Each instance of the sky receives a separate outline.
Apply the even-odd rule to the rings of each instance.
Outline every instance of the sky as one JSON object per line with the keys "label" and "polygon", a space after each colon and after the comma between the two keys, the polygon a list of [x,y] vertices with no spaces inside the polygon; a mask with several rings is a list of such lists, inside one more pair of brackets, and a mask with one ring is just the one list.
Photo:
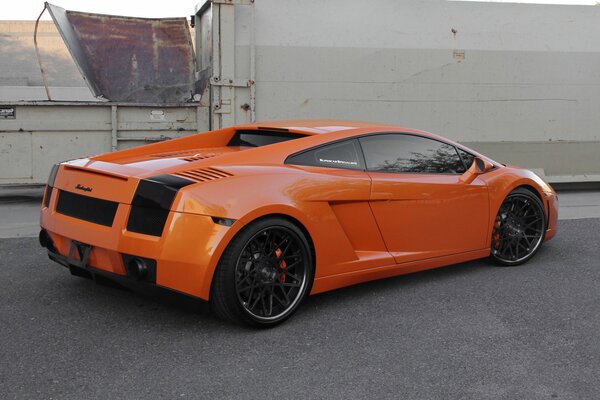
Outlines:
{"label": "sky", "polygon": [[[203,0],[81,0],[52,0],[51,3],[69,10],[83,11],[96,13],[154,18],[179,17],[193,15],[195,6]],[[0,20],[36,20],[43,7],[43,0],[2,0],[3,3],[9,3],[10,7],[5,5],[0,13]],[[599,0],[490,0],[501,2],[542,3],[553,4],[578,4],[595,5]],[[41,19],[50,19],[47,11]],[[459,0],[463,1],[473,1],[471,0]]]}
{"label": "sky", "polygon": [[[203,0],[88,0],[50,0],[49,3],[71,10],[105,14],[154,18],[180,17],[187,16],[194,14],[195,6]],[[4,5],[0,14],[0,20],[36,20],[44,6],[44,1],[40,0],[0,0],[3,3],[10,3],[10,6]],[[42,19],[49,20],[50,16],[46,10]]]}

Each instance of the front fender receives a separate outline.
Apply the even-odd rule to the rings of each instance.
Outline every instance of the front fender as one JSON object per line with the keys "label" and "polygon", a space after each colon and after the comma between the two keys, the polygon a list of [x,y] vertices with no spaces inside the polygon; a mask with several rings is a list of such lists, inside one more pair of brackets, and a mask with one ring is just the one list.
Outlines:
{"label": "front fender", "polygon": [[480,176],[488,184],[489,192],[490,210],[488,236],[487,244],[491,246],[491,235],[497,214],[502,203],[507,195],[517,188],[523,186],[527,186],[535,190],[539,198],[541,199],[548,222],[548,229],[555,230],[557,215],[557,211],[551,213],[551,208],[556,208],[554,202],[550,201],[550,198],[557,196],[551,187],[532,171],[515,167],[507,166],[489,172]]}

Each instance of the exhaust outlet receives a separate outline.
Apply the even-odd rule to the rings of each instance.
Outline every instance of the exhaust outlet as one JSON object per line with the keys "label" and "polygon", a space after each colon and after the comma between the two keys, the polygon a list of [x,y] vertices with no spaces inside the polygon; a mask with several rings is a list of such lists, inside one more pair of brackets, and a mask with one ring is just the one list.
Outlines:
{"label": "exhaust outlet", "polygon": [[138,258],[133,258],[127,263],[126,268],[127,274],[131,277],[137,280],[142,280],[146,277],[148,272],[148,268],[145,262]]}
{"label": "exhaust outlet", "polygon": [[46,230],[42,229],[39,233],[38,237],[40,245],[45,248],[53,252],[56,252],[53,242],[50,236]]}

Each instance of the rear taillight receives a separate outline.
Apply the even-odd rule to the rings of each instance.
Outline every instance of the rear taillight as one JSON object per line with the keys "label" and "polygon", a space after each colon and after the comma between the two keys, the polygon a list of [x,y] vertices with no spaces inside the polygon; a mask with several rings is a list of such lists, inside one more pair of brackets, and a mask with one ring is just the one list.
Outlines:
{"label": "rear taillight", "polygon": [[127,226],[127,230],[134,232],[156,236],[161,236],[173,202],[177,193],[181,188],[194,183],[190,180],[170,175],[161,175],[140,181],[131,204],[131,209],[128,220]]}
{"label": "rear taillight", "polygon": [[44,207],[48,207],[50,203],[50,200],[52,193],[55,181],[59,166],[58,164],[54,164],[52,168],[49,177],[45,190],[44,194],[43,205]]}

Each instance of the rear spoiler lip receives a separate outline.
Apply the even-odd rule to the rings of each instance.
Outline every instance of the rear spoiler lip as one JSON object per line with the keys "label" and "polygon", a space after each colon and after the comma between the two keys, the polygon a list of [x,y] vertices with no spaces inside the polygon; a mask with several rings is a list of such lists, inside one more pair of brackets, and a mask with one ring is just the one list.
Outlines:
{"label": "rear spoiler lip", "polygon": [[63,165],[64,170],[74,170],[93,174],[106,176],[126,181],[131,177],[128,176],[112,172],[85,167],[71,165]]}

